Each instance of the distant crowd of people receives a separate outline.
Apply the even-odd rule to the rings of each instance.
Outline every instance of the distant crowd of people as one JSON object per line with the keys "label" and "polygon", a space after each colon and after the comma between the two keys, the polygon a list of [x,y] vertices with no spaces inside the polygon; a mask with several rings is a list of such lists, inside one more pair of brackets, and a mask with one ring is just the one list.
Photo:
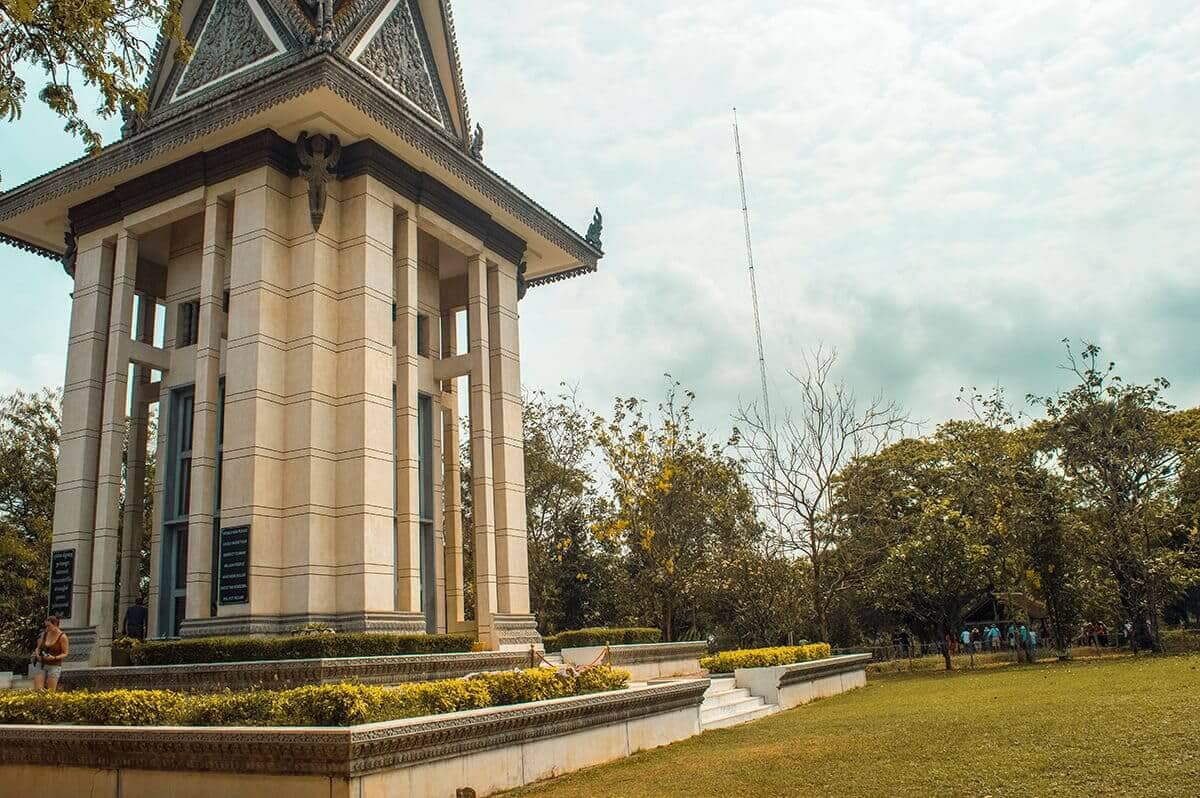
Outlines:
{"label": "distant crowd of people", "polygon": [[[1032,658],[1036,657],[1042,636],[1036,625],[1017,622],[995,622],[962,627],[956,634],[947,634],[942,642],[931,641],[927,642],[912,638],[907,630],[898,630],[892,635],[891,644],[894,652],[906,657],[935,654],[948,650],[952,655],[1001,652],[1005,650],[1027,652]],[[1128,623],[1112,632],[1103,621],[1089,622],[1082,626],[1074,642],[1078,645],[1104,648],[1126,644],[1132,634],[1132,624]]]}
{"label": "distant crowd of people", "polygon": [[[1088,622],[1084,626],[1077,642],[1081,645],[1086,645],[1102,647],[1107,647],[1109,644],[1109,631],[1105,623],[1101,622]],[[1132,625],[1126,624],[1131,629]]]}
{"label": "distant crowd of people", "polygon": [[1034,628],[1023,623],[1017,624],[1007,624],[1003,632],[997,622],[981,628],[977,626],[961,629],[957,641],[950,640],[951,653],[965,653],[1000,652],[1005,645],[1011,650],[1023,649],[1036,656],[1038,644],[1038,635]]}

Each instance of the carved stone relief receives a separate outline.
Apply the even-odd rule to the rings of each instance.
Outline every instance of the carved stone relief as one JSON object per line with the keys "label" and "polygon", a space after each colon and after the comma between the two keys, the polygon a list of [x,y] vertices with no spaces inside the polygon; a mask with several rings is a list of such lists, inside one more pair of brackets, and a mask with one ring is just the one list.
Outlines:
{"label": "carved stone relief", "polygon": [[248,4],[250,0],[215,0],[207,22],[177,90],[177,94],[183,94],[207,85],[234,71],[275,53],[277,49]]}
{"label": "carved stone relief", "polygon": [[419,13],[412,0],[400,0],[358,58],[358,62],[443,125],[448,126],[448,108],[436,73],[432,68],[432,55],[426,40]]}
{"label": "carved stone relief", "polygon": [[319,232],[325,209],[327,194],[327,181],[336,179],[336,169],[341,153],[341,146],[337,135],[326,136],[319,134],[310,137],[306,131],[301,133],[296,143],[296,152],[301,165],[301,176],[307,180],[309,187],[309,195],[310,217],[314,232]]}

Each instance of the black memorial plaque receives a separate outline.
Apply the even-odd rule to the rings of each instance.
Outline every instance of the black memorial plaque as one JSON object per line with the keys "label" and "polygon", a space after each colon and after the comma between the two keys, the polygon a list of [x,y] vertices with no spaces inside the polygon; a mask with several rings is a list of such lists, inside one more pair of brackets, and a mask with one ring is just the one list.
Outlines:
{"label": "black memorial plaque", "polygon": [[250,526],[239,526],[220,529],[219,546],[218,600],[221,605],[247,603],[249,599],[249,548]]}
{"label": "black memorial plaque", "polygon": [[75,557],[75,549],[53,551],[50,568],[50,583],[49,612],[61,619],[71,618],[73,584]]}

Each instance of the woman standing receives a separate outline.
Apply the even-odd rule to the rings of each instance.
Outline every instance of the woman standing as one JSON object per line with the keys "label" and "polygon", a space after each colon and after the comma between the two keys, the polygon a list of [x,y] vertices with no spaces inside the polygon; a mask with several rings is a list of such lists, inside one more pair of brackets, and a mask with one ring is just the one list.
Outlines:
{"label": "woman standing", "polygon": [[38,639],[34,652],[30,670],[34,683],[34,689],[39,691],[44,689],[55,692],[63,664],[69,652],[69,637],[60,629],[58,617],[51,615],[46,618],[45,627]]}

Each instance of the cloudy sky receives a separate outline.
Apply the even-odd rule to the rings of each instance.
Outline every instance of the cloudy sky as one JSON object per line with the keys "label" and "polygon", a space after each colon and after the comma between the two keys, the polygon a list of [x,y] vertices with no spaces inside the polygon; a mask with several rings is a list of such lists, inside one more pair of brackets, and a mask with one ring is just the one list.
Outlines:
{"label": "cloudy sky", "polygon": [[[962,411],[954,402],[960,386],[1005,384],[1014,398],[1063,386],[1061,338],[1096,340],[1131,379],[1168,376],[1177,405],[1200,404],[1200,9],[1192,2],[820,2],[459,0],[456,20],[473,116],[486,128],[485,158],[491,166],[582,231],[597,204],[604,213],[604,257],[599,273],[532,290],[522,305],[523,374],[527,385],[552,389],[560,381],[574,382],[591,405],[606,409],[614,395],[661,396],[666,371],[698,392],[697,413],[708,427],[727,428],[732,407],[758,396],[758,377],[731,129],[731,107],[738,106],[747,174],[767,360],[775,405],[786,406],[800,351],[822,342],[839,350],[844,377],[862,393],[885,391],[931,422]],[[5,248],[8,281],[0,299],[0,390],[61,382],[70,289],[58,265]],[[0,127],[3,182],[9,187],[78,155],[79,145],[32,102],[21,122]]]}

